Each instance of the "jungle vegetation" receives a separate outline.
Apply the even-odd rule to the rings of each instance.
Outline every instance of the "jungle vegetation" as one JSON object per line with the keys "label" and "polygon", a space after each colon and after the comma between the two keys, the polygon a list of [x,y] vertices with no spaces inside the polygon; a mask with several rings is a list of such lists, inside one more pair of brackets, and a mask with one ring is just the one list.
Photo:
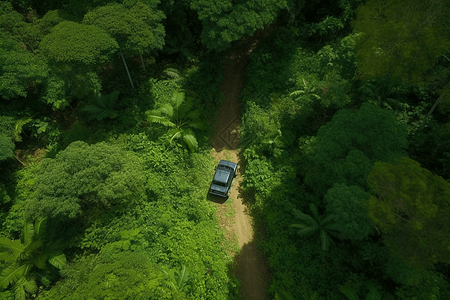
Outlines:
{"label": "jungle vegetation", "polygon": [[215,123],[223,98],[221,89],[223,68],[229,49],[236,49],[259,29],[271,32],[250,58],[240,96],[242,121],[240,143],[244,199],[250,203],[258,234],[255,241],[269,262],[270,272],[268,296],[272,299],[396,299],[407,300],[450,299],[450,9],[446,0],[216,0],[77,0],[5,0],[0,3],[0,299],[239,299],[239,281],[235,278],[228,244],[217,222],[214,204],[205,199],[215,163],[210,153]]}

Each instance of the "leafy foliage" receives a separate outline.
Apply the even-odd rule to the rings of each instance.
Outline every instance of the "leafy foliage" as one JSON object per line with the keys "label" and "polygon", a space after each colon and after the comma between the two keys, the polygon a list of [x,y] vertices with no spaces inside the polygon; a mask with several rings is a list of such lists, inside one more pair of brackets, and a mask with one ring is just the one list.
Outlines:
{"label": "leafy foliage", "polygon": [[332,121],[320,128],[314,148],[314,153],[310,158],[310,170],[306,173],[305,183],[321,193],[336,183],[343,183],[349,185],[357,185],[365,187],[365,178],[369,173],[374,162],[379,161],[393,162],[402,155],[407,145],[405,128],[398,124],[393,114],[377,107],[364,103],[358,112],[354,113],[349,110],[342,110],[335,114]]}
{"label": "leafy foliage", "polygon": [[164,43],[164,28],[160,22],[164,18],[164,14],[160,11],[156,9],[156,5],[157,1],[138,1],[132,4],[109,3],[105,6],[99,7],[87,13],[84,17],[83,24],[95,25],[107,31],[116,41],[126,55],[137,55],[147,53],[157,49],[161,49]]}
{"label": "leafy foliage", "polygon": [[111,54],[117,50],[118,46],[116,41],[104,30],[96,26],[81,24],[70,21],[63,21],[57,25],[49,34],[45,36],[40,44],[40,48],[47,57],[54,62],[70,63],[90,65],[99,64],[108,60]]}
{"label": "leafy foliage", "polygon": [[312,217],[297,210],[294,210],[295,217],[304,222],[290,225],[300,229],[297,233],[302,236],[312,234],[319,229],[320,239],[322,250],[327,251],[331,242],[333,242],[330,236],[331,235],[339,236],[340,229],[338,225],[334,222],[335,216],[333,215],[328,215],[327,217],[323,217],[319,216],[317,209],[313,203],[310,204],[310,209],[314,217]]}
{"label": "leafy foliage", "polygon": [[328,190],[324,198],[327,204],[326,209],[328,213],[335,216],[336,226],[340,228],[340,233],[342,238],[353,240],[361,240],[367,237],[372,231],[372,225],[362,202],[369,199],[370,195],[357,186],[347,186],[343,184],[335,184],[332,188]]}
{"label": "leafy foliage", "polygon": [[91,116],[90,119],[96,119],[101,122],[103,119],[109,118],[113,119],[118,117],[118,112],[115,108],[115,104],[118,98],[119,91],[115,91],[111,93],[106,95],[97,95],[93,97],[93,104],[88,105],[82,108],[81,112],[82,111],[88,112]]}
{"label": "leafy foliage", "polygon": [[434,65],[441,56],[447,52],[450,47],[450,36],[447,29],[449,11],[445,1],[408,1],[392,0],[388,1],[372,0],[359,8],[357,18],[353,25],[356,30],[365,33],[359,44],[358,57],[358,63],[363,77],[370,78],[387,75],[394,76],[406,80],[419,81],[426,71]]}
{"label": "leafy foliage", "polygon": [[47,260],[53,266],[61,270],[66,265],[66,257],[61,251],[61,244],[55,241],[49,241],[45,234],[46,226],[46,219],[39,219],[33,224],[29,221],[25,221],[23,232],[23,241],[19,240],[11,240],[5,237],[0,237],[0,249],[6,250],[0,254],[1,260],[6,261],[9,266],[0,273],[0,288],[5,289],[10,285],[15,284],[15,288],[16,298],[24,298],[26,292],[34,294],[37,289],[35,281],[32,277],[28,276],[34,267],[41,269],[45,269]]}
{"label": "leafy foliage", "polygon": [[425,266],[439,261],[448,262],[450,255],[448,246],[450,242],[445,233],[449,227],[447,215],[450,208],[450,184],[441,177],[434,175],[429,171],[420,167],[416,161],[408,158],[403,158],[395,165],[377,162],[368,177],[368,181],[375,195],[367,202],[369,215],[382,232],[386,243],[392,251],[410,265]]}
{"label": "leafy foliage", "polygon": [[274,21],[279,11],[288,7],[286,1],[272,0],[266,0],[258,2],[253,0],[243,2],[239,2],[228,0],[223,0],[212,3],[206,0],[195,0],[190,3],[191,8],[197,11],[199,19],[203,23],[202,34],[202,41],[208,48],[221,51],[227,48],[231,42],[246,36],[252,35],[256,30],[263,28]]}
{"label": "leafy foliage", "polygon": [[193,105],[191,101],[185,101],[185,93],[174,91],[172,98],[173,105],[168,103],[155,110],[147,111],[146,114],[148,121],[166,126],[171,128],[168,132],[171,141],[175,139],[181,138],[189,148],[193,152],[198,150],[198,143],[193,131],[190,127],[198,129],[206,129],[206,123],[199,120],[200,113],[197,110],[191,111]]}
{"label": "leafy foliage", "polygon": [[124,205],[129,205],[141,201],[144,192],[145,176],[139,159],[116,146],[101,143],[90,146],[83,142],[78,141],[71,144],[63,151],[57,154],[56,158],[43,160],[38,170],[34,196],[29,202],[27,215],[31,218],[42,217],[57,218],[61,221],[78,217],[83,213],[87,214],[96,208],[104,208],[124,209]]}

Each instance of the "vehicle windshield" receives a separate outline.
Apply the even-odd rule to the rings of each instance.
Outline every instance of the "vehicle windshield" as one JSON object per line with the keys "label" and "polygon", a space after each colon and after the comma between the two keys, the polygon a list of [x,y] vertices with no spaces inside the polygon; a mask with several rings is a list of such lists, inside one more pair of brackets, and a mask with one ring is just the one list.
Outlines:
{"label": "vehicle windshield", "polygon": [[233,171],[233,169],[232,168],[228,166],[220,165],[219,167],[220,169],[225,170]]}

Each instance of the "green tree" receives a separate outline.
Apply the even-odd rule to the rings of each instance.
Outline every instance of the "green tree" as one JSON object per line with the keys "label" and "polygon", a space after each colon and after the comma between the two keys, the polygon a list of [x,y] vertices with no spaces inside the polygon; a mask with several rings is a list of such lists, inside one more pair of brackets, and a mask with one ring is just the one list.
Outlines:
{"label": "green tree", "polygon": [[148,111],[146,113],[148,121],[155,123],[158,123],[171,128],[168,133],[171,137],[171,141],[180,137],[186,144],[192,152],[197,151],[198,147],[198,143],[194,133],[189,127],[200,129],[206,129],[206,124],[202,121],[199,120],[200,114],[198,110],[191,111],[193,105],[191,101],[185,101],[185,93],[176,91],[173,93],[172,100],[173,104],[166,103],[157,109]]}
{"label": "green tree", "polygon": [[409,158],[404,157],[396,164],[377,162],[368,177],[368,182],[374,194],[367,203],[369,215],[383,235],[385,242],[395,255],[399,256],[407,265],[420,266],[428,266],[433,263],[439,262],[450,263],[450,239],[448,233],[450,226],[448,216],[450,212],[450,183],[440,177],[421,167],[419,163]]}
{"label": "green tree", "polygon": [[146,180],[140,160],[130,152],[104,142],[89,146],[86,142],[77,141],[72,143],[64,150],[58,153],[54,159],[43,159],[36,175],[36,183],[34,187],[34,197],[30,199],[27,208],[27,215],[31,218],[44,217],[55,218],[64,222],[80,216],[82,212],[85,221],[94,215],[99,214],[105,209],[115,208],[117,211],[124,210],[126,206],[143,200]]}
{"label": "green tree", "polygon": [[108,5],[94,9],[86,14],[83,21],[84,24],[95,25],[107,31],[117,42],[120,48],[120,53],[132,86],[134,86],[123,54],[130,56],[140,55],[142,61],[142,54],[152,52],[163,47],[165,33],[164,28],[161,22],[165,16],[161,11],[157,10],[156,5],[159,1],[147,1],[145,2],[137,1],[132,4],[109,3]]}
{"label": "green tree", "polygon": [[194,0],[190,2],[191,8],[198,12],[198,17],[202,22],[203,26],[201,36],[202,41],[208,48],[220,51],[226,49],[232,41],[236,41],[245,36],[251,36],[256,30],[261,29],[274,22],[281,10],[288,8],[288,1],[276,0],[264,0],[260,1],[252,0],[245,1],[227,0],[214,1],[204,0]]}
{"label": "green tree", "polygon": [[440,57],[450,49],[450,34],[448,28],[450,24],[450,8],[447,1],[443,0],[371,0],[359,7],[356,21],[353,25],[355,30],[364,33],[363,38],[359,41],[358,60],[359,70],[364,78],[370,78],[388,75],[397,77],[404,80],[417,81],[421,79],[425,72],[435,64]]}
{"label": "green tree", "polygon": [[35,89],[37,84],[41,83],[48,76],[48,68],[46,63],[39,57],[23,48],[20,42],[15,41],[12,37],[0,32],[0,96],[4,99],[10,99],[18,97],[26,97],[31,89]]}
{"label": "green tree", "polygon": [[370,195],[361,188],[357,186],[347,186],[344,184],[335,184],[332,188],[328,190],[324,198],[327,204],[326,209],[327,213],[335,216],[336,225],[340,228],[340,232],[343,238],[353,240],[361,240],[368,236],[372,231],[372,226],[371,221],[363,204],[363,201],[369,199]]}
{"label": "green tree", "polygon": [[46,226],[46,219],[40,218],[33,225],[30,221],[25,221],[23,232],[23,240],[11,240],[6,237],[0,237],[0,249],[4,250],[0,255],[0,259],[6,262],[8,266],[0,273],[0,288],[5,289],[10,285],[15,284],[16,299],[25,299],[26,292],[34,294],[37,290],[35,279],[32,271],[34,267],[42,270],[48,267],[47,262],[60,270],[66,263],[66,258],[61,249],[61,243],[56,241],[51,241],[45,236]]}
{"label": "green tree", "polygon": [[322,250],[327,251],[331,242],[333,242],[330,235],[336,236],[336,237],[340,236],[340,228],[335,221],[335,215],[328,215],[327,217],[319,216],[317,209],[313,203],[310,203],[310,209],[312,213],[312,216],[305,214],[300,211],[295,209],[294,212],[295,217],[303,222],[296,224],[291,224],[291,227],[299,228],[297,233],[301,236],[307,236],[312,234],[319,230],[320,240]]}
{"label": "green tree", "polygon": [[43,98],[47,103],[51,103],[56,108],[62,108],[69,103],[71,99],[85,97],[100,91],[101,86],[99,77],[96,73],[97,67],[111,58],[112,54],[116,52],[118,48],[117,42],[104,30],[96,26],[76,23],[71,21],[63,21],[56,25],[50,33],[45,36],[39,46],[43,53],[48,59],[50,63],[51,69],[50,77],[47,81]]}
{"label": "green tree", "polygon": [[373,163],[380,161],[392,162],[404,155],[407,144],[407,132],[405,127],[397,122],[395,115],[391,112],[364,102],[356,113],[346,109],[338,111],[330,122],[320,128],[314,141],[310,147],[312,153],[309,158],[308,163],[305,167],[306,173],[305,183],[313,187],[316,192],[323,196],[334,183],[341,183],[349,186],[354,185],[366,187],[366,177],[370,173]]}

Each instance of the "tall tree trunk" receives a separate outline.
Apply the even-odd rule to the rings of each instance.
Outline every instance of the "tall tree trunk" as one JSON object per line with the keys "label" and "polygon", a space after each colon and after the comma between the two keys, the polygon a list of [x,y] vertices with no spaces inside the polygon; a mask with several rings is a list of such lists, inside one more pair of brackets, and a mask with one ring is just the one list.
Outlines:
{"label": "tall tree trunk", "polygon": [[122,51],[120,50],[119,50],[127,73],[128,77],[130,81],[130,83],[133,89],[134,89],[134,85],[132,79],[130,75],[129,70],[127,66],[127,64],[123,55]]}

